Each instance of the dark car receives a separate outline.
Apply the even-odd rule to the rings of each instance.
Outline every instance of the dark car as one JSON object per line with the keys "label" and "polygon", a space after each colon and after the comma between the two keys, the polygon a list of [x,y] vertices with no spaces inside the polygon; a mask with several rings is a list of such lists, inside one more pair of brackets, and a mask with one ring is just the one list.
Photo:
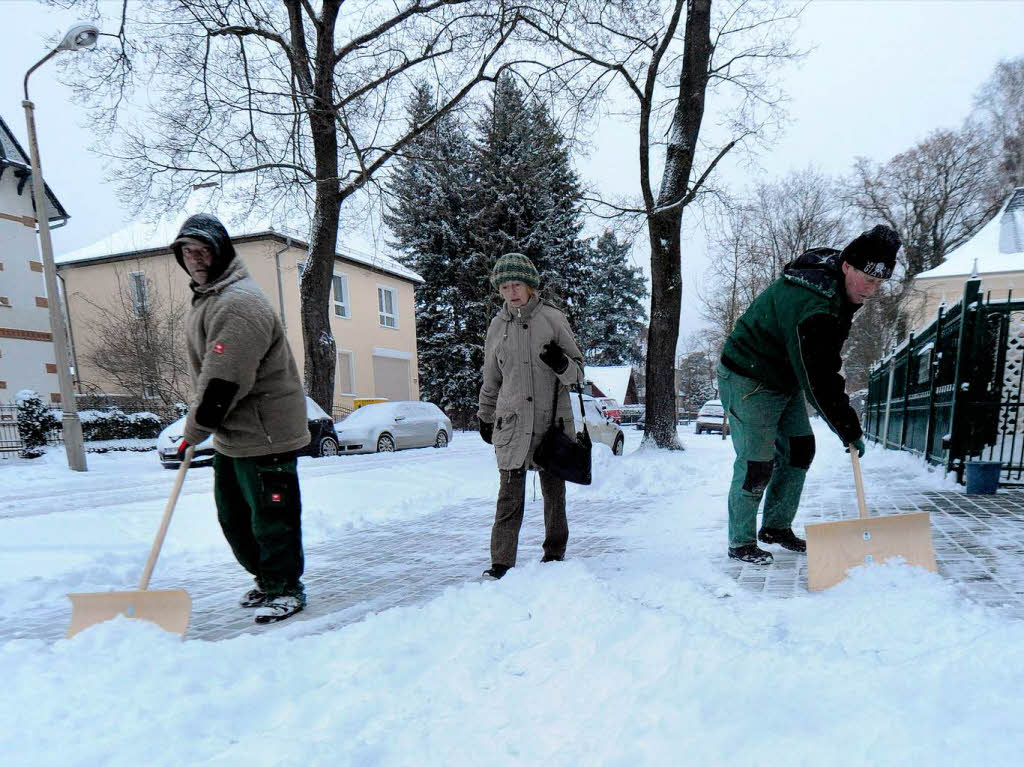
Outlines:
{"label": "dark car", "polygon": [[[312,399],[306,396],[307,423],[310,434],[310,443],[298,454],[317,457],[338,455],[338,440],[333,421]],[[182,437],[185,421],[184,417],[163,429],[157,440],[157,451],[159,460],[164,467],[170,469],[176,469],[181,465],[178,456],[178,446]],[[211,463],[214,455],[213,441],[212,436],[197,445],[191,466],[199,466]]]}

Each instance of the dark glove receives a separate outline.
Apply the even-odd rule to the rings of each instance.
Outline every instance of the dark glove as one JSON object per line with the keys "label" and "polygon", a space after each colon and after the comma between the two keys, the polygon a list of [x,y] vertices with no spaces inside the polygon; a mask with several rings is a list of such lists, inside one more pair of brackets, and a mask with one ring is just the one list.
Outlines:
{"label": "dark glove", "polygon": [[[865,442],[862,437],[855,440],[851,445],[851,446],[857,450],[858,454],[858,458],[863,458],[865,454],[866,448]],[[850,446],[847,446],[846,452],[850,453]]]}
{"label": "dark glove", "polygon": [[564,351],[556,341],[550,341],[544,345],[542,353],[539,356],[541,360],[551,368],[557,374],[564,373],[568,366],[569,360]]}
{"label": "dark glove", "polygon": [[494,424],[479,420],[479,432],[483,440],[488,444],[492,444],[492,440]]}
{"label": "dark glove", "polygon": [[178,447],[178,458],[180,461],[184,461],[186,452],[190,444],[185,440],[183,438]]}

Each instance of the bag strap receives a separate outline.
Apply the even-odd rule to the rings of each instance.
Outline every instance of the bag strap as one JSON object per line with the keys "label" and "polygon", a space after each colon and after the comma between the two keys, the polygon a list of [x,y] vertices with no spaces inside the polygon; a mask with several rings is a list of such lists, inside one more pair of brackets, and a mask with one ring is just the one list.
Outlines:
{"label": "bag strap", "polygon": [[[554,382],[554,387],[552,409],[551,419],[549,428],[554,426],[556,414],[559,389],[562,384],[556,375]],[[577,384],[577,391],[579,400],[581,415],[581,419],[583,426],[583,433],[589,437],[589,434],[586,423],[584,404],[582,393],[582,386]]]}

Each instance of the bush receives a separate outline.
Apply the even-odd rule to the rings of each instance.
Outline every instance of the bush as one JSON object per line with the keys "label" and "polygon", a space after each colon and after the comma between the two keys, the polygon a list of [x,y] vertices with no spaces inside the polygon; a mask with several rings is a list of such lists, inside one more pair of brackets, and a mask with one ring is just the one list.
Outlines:
{"label": "bush", "polygon": [[84,439],[88,441],[155,438],[162,429],[161,419],[153,413],[143,412],[127,414],[116,408],[108,411],[86,410],[79,413],[82,426]]}
{"label": "bush", "polygon": [[59,422],[50,409],[44,405],[38,393],[31,390],[23,390],[18,392],[15,398],[18,410],[18,431],[22,446],[21,455],[26,458],[35,458],[43,454],[43,449],[47,442],[47,433],[59,426]]}

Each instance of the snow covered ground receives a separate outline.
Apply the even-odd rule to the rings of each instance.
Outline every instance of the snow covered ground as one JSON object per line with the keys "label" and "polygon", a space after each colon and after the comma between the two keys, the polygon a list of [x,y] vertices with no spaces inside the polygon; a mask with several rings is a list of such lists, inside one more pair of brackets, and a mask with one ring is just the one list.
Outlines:
{"label": "snow covered ground", "polygon": [[[905,566],[885,565],[859,571],[833,590],[783,599],[741,589],[725,572],[725,497],[732,463],[731,445],[715,436],[684,435],[687,452],[637,451],[639,433],[628,428],[626,457],[598,449],[593,487],[569,489],[569,527],[586,525],[587,501],[618,502],[631,513],[606,533],[622,542],[622,552],[592,559],[570,557],[564,564],[540,566],[531,550],[501,582],[480,582],[468,571],[464,583],[423,604],[386,610],[343,628],[316,634],[290,626],[222,641],[181,641],[145,623],[118,619],[57,643],[21,638],[0,643],[0,755],[10,765],[680,765],[1019,764],[1024,748],[1024,624],[967,601],[950,580]],[[65,603],[66,592],[134,588],[173,479],[150,452],[90,455],[88,474],[71,474],[59,449],[36,461],[0,461],[0,612],[11,617]],[[474,434],[456,434],[450,449],[300,461],[306,545],[364,534],[381,522],[404,519],[445,525],[444,507],[478,500],[485,527],[498,485],[492,452]],[[211,471],[190,471],[157,571],[158,579],[231,558],[213,514]],[[829,501],[852,497],[848,458],[830,433],[821,431],[809,484]],[[871,450],[863,461],[869,498],[895,479],[951,489],[910,456]]]}

